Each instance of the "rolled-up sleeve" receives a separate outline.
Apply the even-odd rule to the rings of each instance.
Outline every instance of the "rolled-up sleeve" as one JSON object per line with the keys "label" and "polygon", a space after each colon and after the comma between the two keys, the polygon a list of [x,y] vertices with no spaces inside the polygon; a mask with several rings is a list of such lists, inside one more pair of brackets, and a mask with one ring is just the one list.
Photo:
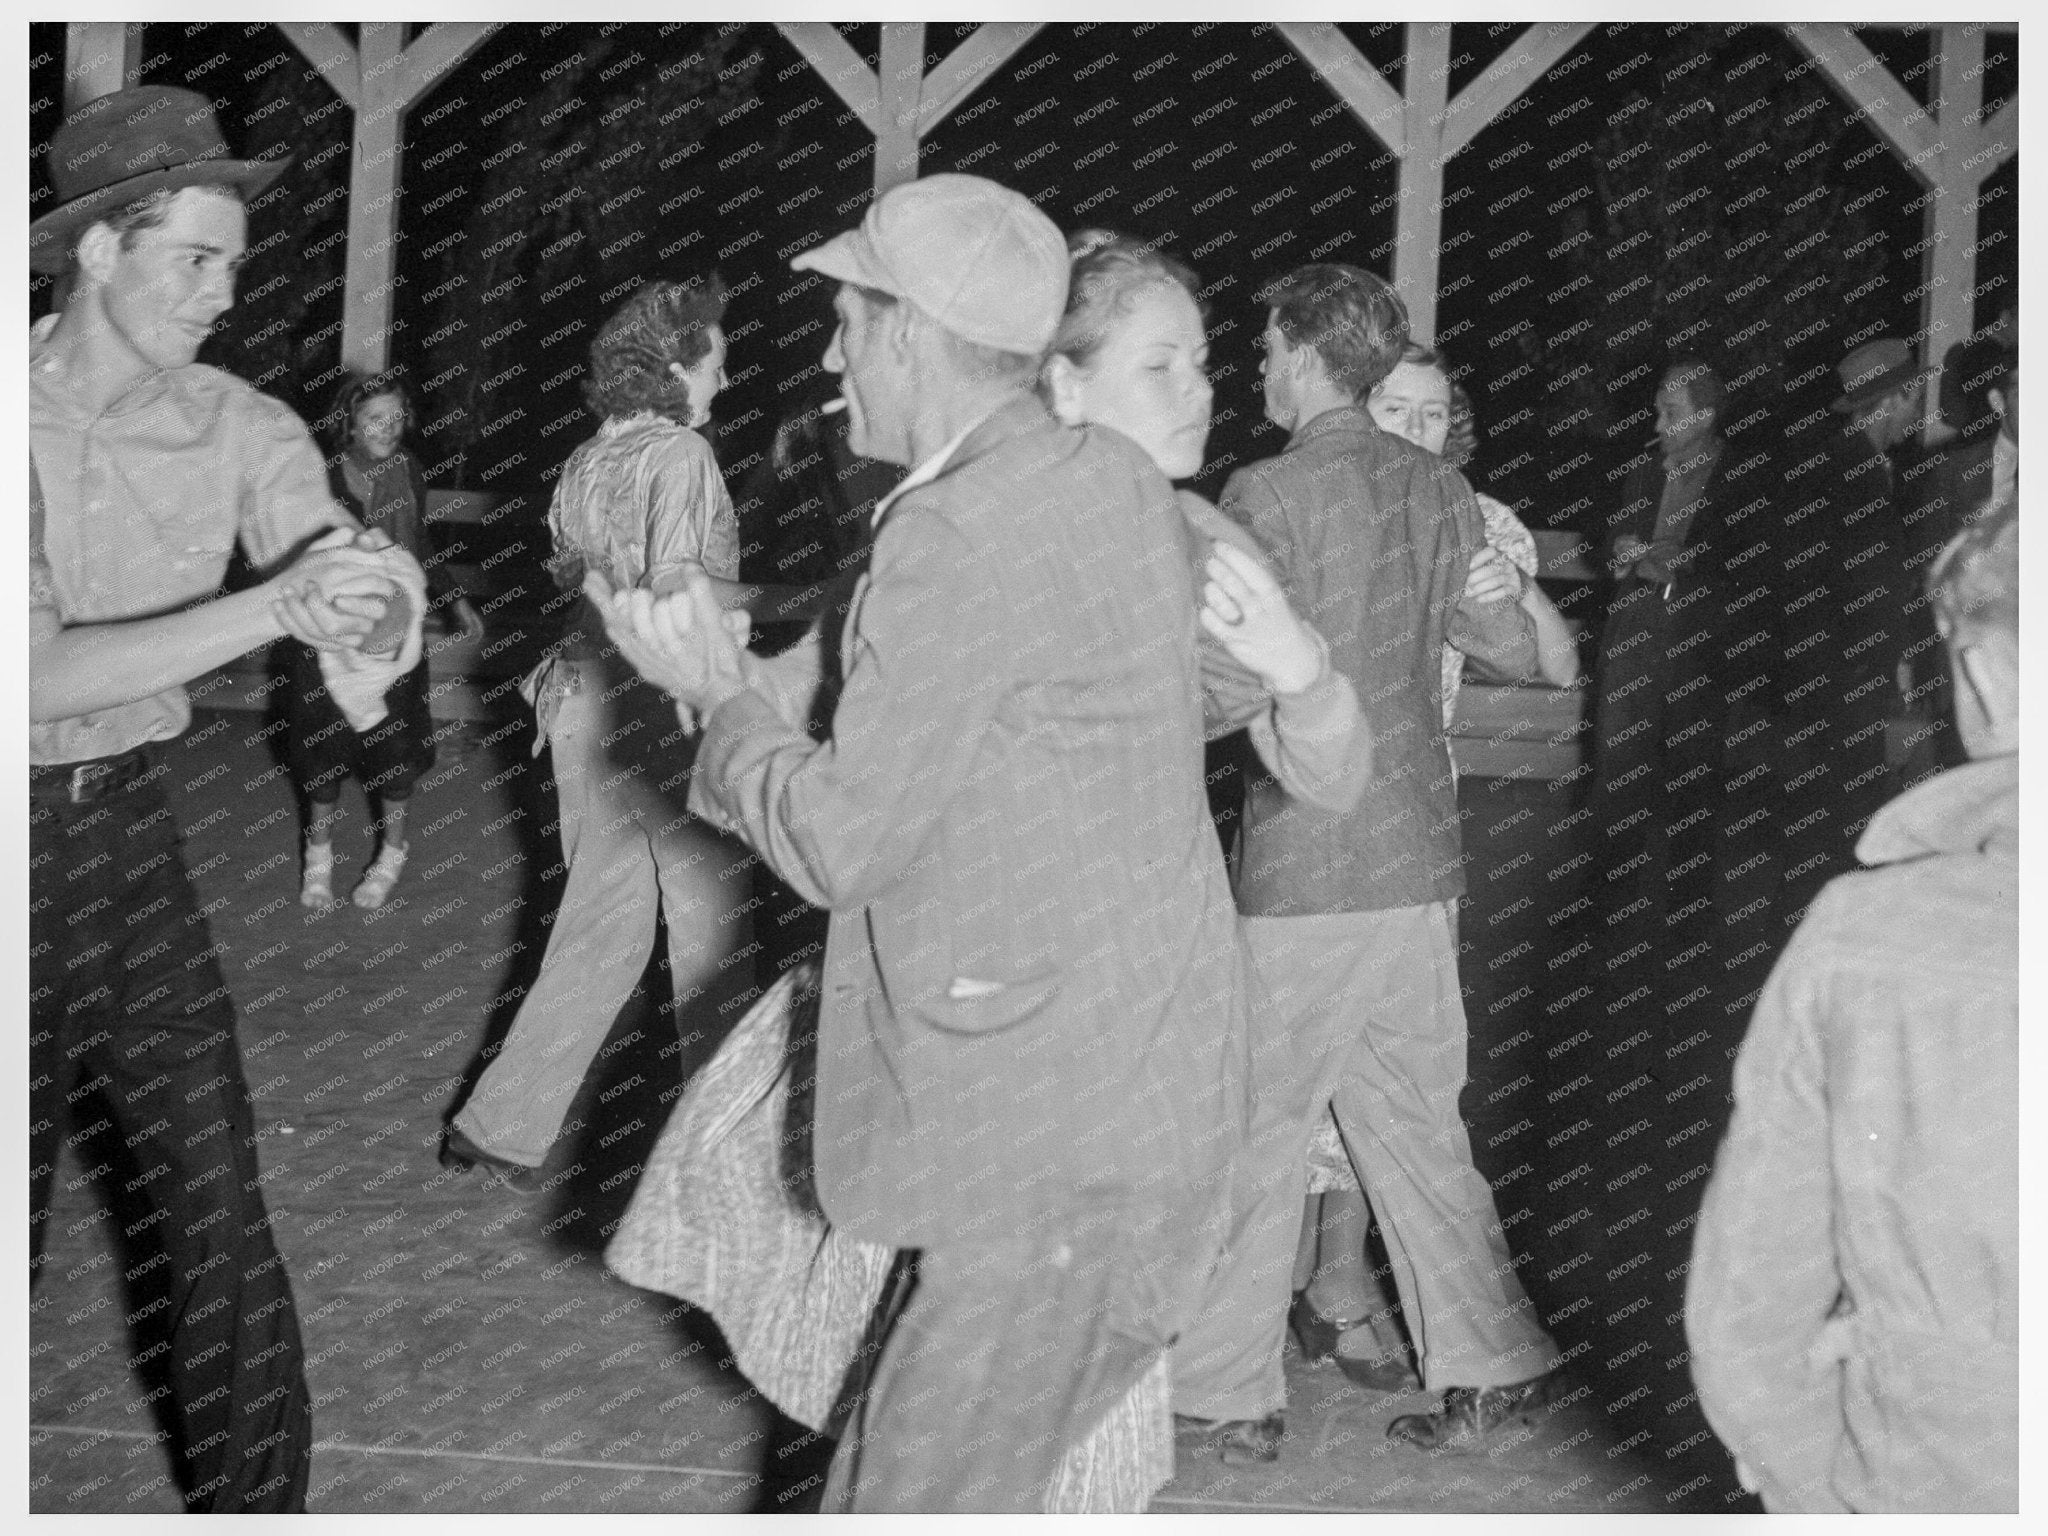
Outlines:
{"label": "rolled-up sleeve", "polygon": [[738,580],[738,529],[733,506],[708,444],[691,432],[665,441],[659,449],[651,480],[644,560],[646,584],[658,591],[688,563],[700,564],[710,575],[728,580]]}
{"label": "rolled-up sleeve", "polygon": [[236,412],[241,464],[243,472],[238,519],[239,538],[252,566],[266,575],[320,530],[332,527],[358,528],[359,524],[332,496],[326,467],[302,420],[280,403],[253,391],[236,399],[228,408]]}
{"label": "rolled-up sleeve", "polygon": [[1839,1364],[1814,1355],[1814,1347],[1842,1297],[1833,1230],[1834,1187],[1820,1029],[1827,1003],[1825,895],[1779,961],[1757,1005],[1735,1072],[1735,1109],[1700,1211],[1686,1295],[1686,1330],[1700,1403],[1718,1437],[1757,1477],[1760,1493],[1772,1511],[1845,1511],[1829,1482],[1842,1431]]}

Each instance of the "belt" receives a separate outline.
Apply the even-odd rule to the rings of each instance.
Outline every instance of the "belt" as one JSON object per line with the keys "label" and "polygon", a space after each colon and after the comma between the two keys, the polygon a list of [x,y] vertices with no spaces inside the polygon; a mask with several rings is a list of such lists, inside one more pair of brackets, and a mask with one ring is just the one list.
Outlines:
{"label": "belt", "polygon": [[163,769],[155,754],[145,745],[117,755],[75,763],[30,765],[30,797],[76,804],[88,803],[136,788],[156,778]]}

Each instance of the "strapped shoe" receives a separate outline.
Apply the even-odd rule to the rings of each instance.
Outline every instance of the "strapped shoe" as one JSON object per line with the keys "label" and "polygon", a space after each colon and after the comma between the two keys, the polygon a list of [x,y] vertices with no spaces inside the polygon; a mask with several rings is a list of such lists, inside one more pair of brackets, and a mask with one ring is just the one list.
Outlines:
{"label": "strapped shoe", "polygon": [[1408,1442],[1423,1449],[1465,1454],[1483,1449],[1503,1425],[1527,1422],[1553,1397],[1558,1380],[1554,1371],[1517,1383],[1479,1388],[1457,1387],[1446,1390],[1441,1405],[1430,1412],[1397,1416],[1388,1426],[1387,1439]]}
{"label": "strapped shoe", "polygon": [[376,910],[385,904],[400,876],[409,850],[407,846],[399,846],[386,843],[381,846],[375,859],[351,894],[353,905],[366,910]]}
{"label": "strapped shoe", "polygon": [[337,905],[332,888],[334,852],[332,843],[315,843],[308,841],[303,844],[303,869],[300,899],[302,905],[321,911],[332,909]]}
{"label": "strapped shoe", "polygon": [[539,1194],[543,1187],[542,1169],[509,1160],[480,1148],[455,1126],[449,1125],[446,1130],[438,1158],[444,1168],[465,1172],[472,1168],[481,1169],[501,1187],[523,1196]]}
{"label": "strapped shoe", "polygon": [[1277,1462],[1285,1430],[1284,1413],[1277,1410],[1261,1419],[1213,1420],[1175,1414],[1176,1429],[1199,1434],[1217,1444],[1221,1460],[1228,1466]]}

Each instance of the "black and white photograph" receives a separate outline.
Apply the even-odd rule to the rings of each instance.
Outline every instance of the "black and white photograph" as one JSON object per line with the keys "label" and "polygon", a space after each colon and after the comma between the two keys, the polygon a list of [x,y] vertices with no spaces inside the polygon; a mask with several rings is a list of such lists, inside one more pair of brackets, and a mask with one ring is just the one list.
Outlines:
{"label": "black and white photograph", "polygon": [[1683,10],[1628,19],[1270,17],[1180,3],[960,20],[441,6],[445,19],[26,19],[28,556],[25,880],[7,948],[26,996],[25,1512],[31,1515],[1024,1515],[1644,1517],[2021,1512],[2020,21]]}

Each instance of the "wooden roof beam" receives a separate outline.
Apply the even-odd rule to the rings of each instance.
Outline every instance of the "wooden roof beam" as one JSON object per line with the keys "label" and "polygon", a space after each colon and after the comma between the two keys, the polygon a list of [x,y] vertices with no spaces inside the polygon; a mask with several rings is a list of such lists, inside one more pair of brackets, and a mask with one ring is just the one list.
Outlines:
{"label": "wooden roof beam", "polygon": [[815,69],[846,105],[879,140],[885,129],[880,107],[880,89],[877,76],[831,23],[778,23],[778,29]]}
{"label": "wooden roof beam", "polygon": [[1928,164],[1940,158],[1944,145],[1929,110],[1921,107],[1874,53],[1856,37],[1847,25],[1836,23],[1788,23],[1785,30],[1812,59],[1829,82],[1865,118],[1924,185],[1935,186],[1939,172]]}
{"label": "wooden roof beam", "polygon": [[446,75],[461,64],[500,24],[455,22],[431,24],[406,48],[402,57],[400,95],[408,109],[422,98]]}
{"label": "wooden roof beam", "polygon": [[917,132],[920,138],[930,133],[1042,29],[1043,23],[986,23],[962,43],[923,80],[918,101]]}
{"label": "wooden roof beam", "polygon": [[1989,174],[2014,156],[2018,152],[2017,114],[2018,102],[2016,96],[2005,102],[1995,115],[1982,123],[1979,130],[1980,150],[1989,149],[1996,151],[1994,158],[1983,165],[1983,174]]}
{"label": "wooden roof beam", "polygon": [[360,92],[360,78],[356,51],[336,26],[327,23],[279,21],[275,24],[342,100],[352,107],[357,105]]}
{"label": "wooden roof beam", "polygon": [[102,96],[137,85],[140,79],[142,23],[71,23],[66,26],[64,104],[67,116]]}
{"label": "wooden roof beam", "polygon": [[1449,23],[1408,23],[1406,31],[1404,125],[1405,150],[1399,160],[1396,234],[1390,278],[1407,306],[1411,337],[1426,346],[1434,339],[1439,286],[1444,167],[1450,152],[1445,143],[1451,27]]}
{"label": "wooden roof beam", "polygon": [[1457,153],[1563,59],[1598,24],[1594,23],[1537,23],[1525,30],[1497,60],[1448,104],[1443,143],[1445,156]]}
{"label": "wooden roof beam", "polygon": [[878,80],[878,127],[874,167],[874,191],[877,196],[894,186],[917,178],[919,149],[918,119],[923,72],[924,26],[922,22],[882,23]]}
{"label": "wooden roof beam", "polygon": [[[1367,58],[1332,24],[1276,22],[1273,26],[1373,135],[1395,156],[1406,153],[1406,103]],[[1407,79],[1404,83],[1412,90],[1415,82]],[[1412,49],[1413,23],[1410,32]]]}

